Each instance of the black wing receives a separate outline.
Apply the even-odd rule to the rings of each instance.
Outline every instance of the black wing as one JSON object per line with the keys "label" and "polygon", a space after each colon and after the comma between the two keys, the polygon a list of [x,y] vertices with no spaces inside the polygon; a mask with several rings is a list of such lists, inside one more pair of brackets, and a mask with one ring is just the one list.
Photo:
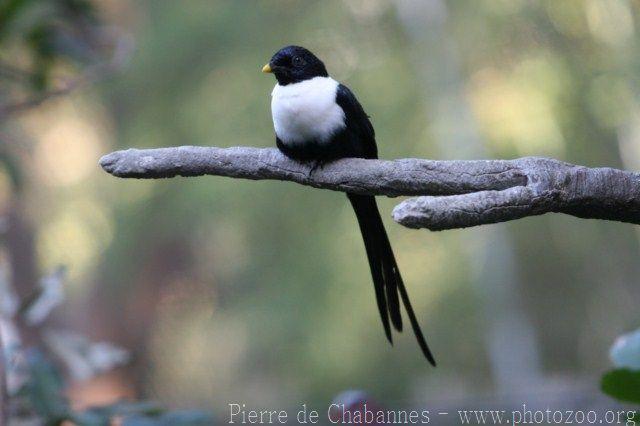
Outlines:
{"label": "black wing", "polygon": [[369,119],[363,108],[349,88],[339,83],[336,95],[336,103],[344,110],[346,129],[345,140],[340,142],[349,145],[350,156],[364,158],[377,158],[377,148],[375,138],[375,131]]}

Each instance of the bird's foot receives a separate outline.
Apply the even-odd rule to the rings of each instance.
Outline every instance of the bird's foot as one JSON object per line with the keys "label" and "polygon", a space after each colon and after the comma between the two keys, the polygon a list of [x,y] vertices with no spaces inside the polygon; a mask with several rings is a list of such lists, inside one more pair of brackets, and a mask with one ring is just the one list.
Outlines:
{"label": "bird's foot", "polygon": [[309,172],[310,175],[314,173],[317,169],[321,169],[321,171],[326,163],[326,161],[322,160],[311,160],[311,168]]}

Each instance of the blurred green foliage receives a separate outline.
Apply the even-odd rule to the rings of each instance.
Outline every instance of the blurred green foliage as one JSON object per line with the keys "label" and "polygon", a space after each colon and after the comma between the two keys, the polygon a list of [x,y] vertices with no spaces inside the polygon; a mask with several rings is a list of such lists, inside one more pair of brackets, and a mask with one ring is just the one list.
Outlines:
{"label": "blurred green foliage", "polygon": [[[409,335],[400,339],[393,351],[382,340],[357,227],[342,196],[278,183],[204,178],[153,182],[113,182],[114,202],[129,191],[132,201],[116,208],[114,239],[103,262],[104,282],[112,286],[114,305],[130,290],[132,277],[143,275],[169,291],[187,282],[196,283],[159,318],[153,357],[165,367],[157,385],[170,399],[179,398],[191,389],[214,389],[215,404],[223,404],[232,394],[259,401],[272,400],[249,390],[278,385],[278,402],[295,398],[325,401],[343,387],[367,388],[392,399],[407,397],[416,386],[428,394],[442,380],[454,380],[470,394],[492,383],[488,356],[482,282],[474,286],[473,265],[485,257],[474,230],[440,234],[416,233],[388,224],[392,242],[428,337],[448,362],[435,372],[422,364]],[[325,60],[330,72],[353,89],[374,121],[382,157],[442,157],[434,134],[438,105],[421,90],[422,76],[441,59],[424,50],[421,40],[412,41],[392,5],[376,1],[369,11],[363,2],[312,2],[282,4],[192,1],[188,7],[170,3],[149,3],[135,32],[140,47],[129,71],[104,91],[115,120],[115,142],[122,148],[191,144],[273,146],[268,97],[274,82],[259,73],[260,66],[282,45],[293,43],[307,46]],[[635,33],[613,46],[605,39],[615,21],[603,22],[594,2],[581,2],[570,8],[551,2],[447,2],[446,38],[434,43],[456,43],[464,92],[475,113],[487,155],[500,158],[525,154],[552,155],[578,164],[622,166],[618,130],[634,120],[622,99],[603,116],[598,108],[610,92],[595,90],[604,75],[610,87],[634,85],[637,66]],[[638,240],[627,226],[542,216],[503,226],[509,233],[525,314],[533,323],[545,371],[572,374],[591,371],[606,362],[606,352],[582,348],[604,348],[617,332],[640,321],[629,294],[636,294]],[[197,365],[210,362],[216,367],[200,381],[181,380],[170,389],[160,383],[182,377],[185,358]],[[381,200],[384,215],[396,201]],[[635,19],[636,7],[627,8]]]}
{"label": "blurred green foliage", "polygon": [[191,426],[210,425],[214,424],[212,416],[200,411],[167,411],[155,403],[145,402],[133,402],[120,401],[109,405],[93,407],[82,411],[73,410],[63,393],[65,388],[64,382],[58,370],[44,354],[36,351],[30,351],[28,359],[28,380],[16,396],[22,397],[29,401],[29,410],[38,416],[43,425],[52,426],[62,425],[66,420],[77,426],[110,426],[116,419],[120,419],[123,425],[130,426]]}
{"label": "blurred green foliage", "polygon": [[[2,60],[15,66],[16,59],[20,62],[28,62],[27,66],[19,68],[35,91],[43,91],[49,88],[52,68],[58,61],[67,60],[74,62],[86,62],[91,56],[90,36],[85,30],[98,24],[93,3],[89,0],[4,0],[0,5],[0,51],[14,53],[12,57],[1,57]],[[19,58],[25,54],[28,58]]]}
{"label": "blurred green foliage", "polygon": [[[67,320],[83,322],[137,352],[129,376],[138,392],[173,405],[223,408],[232,400],[260,406],[292,406],[301,400],[320,407],[345,388],[365,389],[389,405],[459,398],[480,398],[492,392],[510,393],[499,386],[499,377],[525,377],[494,362],[494,338],[523,318],[532,328],[538,362],[530,368],[542,377],[593,383],[593,376],[607,367],[606,346],[616,335],[639,324],[637,278],[640,274],[638,235],[631,226],[548,215],[474,230],[431,233],[406,230],[387,220],[388,232],[420,321],[441,365],[434,371],[423,362],[410,334],[398,338],[394,348],[387,347],[377,316],[366,259],[355,220],[343,195],[275,182],[253,182],[216,178],[124,182],[103,174],[94,164],[107,150],[181,145],[274,146],[269,104],[274,81],[260,73],[260,67],[283,45],[300,43],[323,57],[331,74],[352,88],[374,121],[381,158],[419,157],[450,158],[449,146],[475,143],[459,137],[461,128],[469,130],[487,157],[504,158],[525,155],[546,155],[585,165],[640,169],[640,127],[638,7],[633,1],[611,0],[548,1],[496,0],[429,2],[344,1],[250,2],[233,0],[137,1],[95,1],[110,21],[135,36],[137,48],[129,67],[115,78],[24,121],[20,130],[35,142],[29,162],[35,171],[26,188],[42,266],[69,264],[74,295]],[[398,10],[398,4],[413,4],[425,21],[414,29]],[[486,270],[497,267],[514,271],[513,281],[488,283]],[[506,304],[522,316],[496,324],[493,320]],[[507,235],[504,248],[485,243],[498,228]],[[398,200],[379,200],[384,218]],[[516,300],[503,297],[499,289],[515,288]],[[471,112],[467,121],[454,114],[464,107]],[[512,349],[507,341],[499,350],[508,354]]]}

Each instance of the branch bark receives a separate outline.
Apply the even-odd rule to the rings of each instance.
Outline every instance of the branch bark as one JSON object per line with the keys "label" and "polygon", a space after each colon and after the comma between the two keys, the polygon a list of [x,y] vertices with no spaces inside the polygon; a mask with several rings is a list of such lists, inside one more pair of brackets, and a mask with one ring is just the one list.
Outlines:
{"label": "branch bark", "polygon": [[509,160],[440,161],[419,159],[381,160],[341,159],[315,169],[311,163],[301,163],[287,158],[276,149],[243,147],[225,148],[184,146],[180,147],[116,151],[101,158],[100,164],[105,171],[117,177],[147,179],[211,175],[258,180],[273,180],[290,181],[317,188],[371,195],[384,195],[392,197],[403,195],[420,196],[401,202],[393,211],[393,219],[406,227],[439,230],[460,228],[507,221],[552,212],[563,213],[583,218],[603,219],[640,224],[640,174],[611,168],[588,168],[546,158],[528,157]]}

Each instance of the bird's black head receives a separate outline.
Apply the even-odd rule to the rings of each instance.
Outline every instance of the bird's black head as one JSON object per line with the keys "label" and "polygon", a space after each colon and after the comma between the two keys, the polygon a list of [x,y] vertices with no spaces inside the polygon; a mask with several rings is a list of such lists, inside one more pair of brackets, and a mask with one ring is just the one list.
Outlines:
{"label": "bird's black head", "polygon": [[263,67],[262,71],[268,73],[273,73],[280,85],[285,85],[302,81],[321,76],[326,78],[328,75],[324,63],[308,50],[302,47],[296,46],[287,46],[275,53],[267,65]]}

